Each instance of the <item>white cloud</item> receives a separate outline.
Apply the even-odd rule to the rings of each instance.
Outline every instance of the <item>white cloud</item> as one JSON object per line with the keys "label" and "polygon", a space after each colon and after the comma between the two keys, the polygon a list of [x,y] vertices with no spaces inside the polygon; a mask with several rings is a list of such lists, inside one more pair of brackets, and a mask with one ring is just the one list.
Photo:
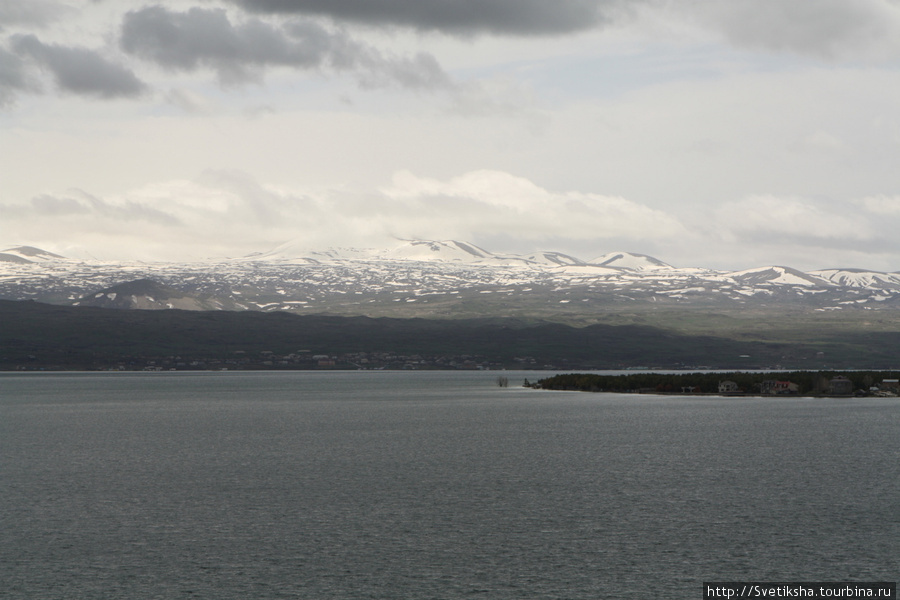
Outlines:
{"label": "white cloud", "polygon": [[245,253],[266,250],[288,240],[303,239],[307,247],[387,245],[396,238],[481,240],[509,235],[538,247],[548,240],[588,241],[603,250],[606,238],[631,241],[636,248],[645,240],[671,239],[688,233],[675,217],[619,197],[577,192],[554,192],[540,187],[526,179],[497,171],[476,171],[445,181],[418,177],[408,172],[398,173],[389,189],[365,192],[336,189],[300,190],[261,185],[243,173],[230,171],[210,171],[194,181],[178,180],[145,186],[127,193],[102,199],[80,192],[35,197],[25,206],[3,206],[7,219],[21,237],[56,248],[73,246],[83,234],[104,246],[91,250],[108,258],[172,259]]}
{"label": "white cloud", "polygon": [[900,196],[893,196],[877,195],[864,198],[858,200],[857,204],[861,206],[867,211],[876,215],[889,216],[900,216]]}
{"label": "white cloud", "polygon": [[871,197],[840,203],[785,196],[756,195],[723,204],[702,218],[687,219],[684,214],[657,210],[625,198],[585,192],[549,190],[525,178],[499,171],[479,170],[446,179],[420,177],[409,172],[398,172],[390,185],[378,190],[341,187],[307,187],[266,185],[239,171],[209,171],[195,179],[160,182],[102,198],[78,191],[37,196],[26,203],[1,205],[6,245],[26,243],[71,256],[92,256],[105,259],[182,260],[241,255],[268,250],[290,240],[310,250],[333,246],[388,247],[398,239],[456,239],[473,242],[494,251],[526,252],[554,249],[585,258],[619,249],[652,254],[674,265],[736,269],[775,263],[806,269],[840,266],[892,270],[898,249],[893,233],[900,220],[900,197]]}
{"label": "white cloud", "polygon": [[728,241],[745,241],[783,239],[790,241],[805,240],[832,243],[836,240],[851,241],[869,240],[876,236],[871,226],[864,218],[845,209],[833,210],[800,198],[759,195],[724,204],[715,211],[716,232]]}
{"label": "white cloud", "polygon": [[600,239],[607,237],[630,238],[634,240],[678,237],[686,231],[675,217],[620,197],[577,192],[556,192],[545,189],[524,178],[502,172],[482,170],[444,181],[416,177],[408,172],[395,175],[392,187],[384,191],[387,197],[402,201],[415,214],[427,216],[428,220],[418,223],[419,227],[438,233],[437,229],[450,227],[462,234],[468,233],[470,237],[501,230],[514,231],[517,237],[536,241],[553,237],[566,237],[573,240]]}

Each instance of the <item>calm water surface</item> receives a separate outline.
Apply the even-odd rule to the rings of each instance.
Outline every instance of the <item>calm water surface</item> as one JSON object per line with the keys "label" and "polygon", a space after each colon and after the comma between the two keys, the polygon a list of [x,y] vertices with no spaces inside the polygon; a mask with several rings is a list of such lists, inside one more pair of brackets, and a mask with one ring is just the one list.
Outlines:
{"label": "calm water surface", "polygon": [[[845,400],[680,398],[549,392],[496,386],[497,373],[394,372],[0,375],[0,598],[64,599],[483,598],[490,599],[571,598],[700,599],[703,580],[896,581],[900,575],[900,401],[888,399]],[[514,387],[536,373],[506,373]]]}

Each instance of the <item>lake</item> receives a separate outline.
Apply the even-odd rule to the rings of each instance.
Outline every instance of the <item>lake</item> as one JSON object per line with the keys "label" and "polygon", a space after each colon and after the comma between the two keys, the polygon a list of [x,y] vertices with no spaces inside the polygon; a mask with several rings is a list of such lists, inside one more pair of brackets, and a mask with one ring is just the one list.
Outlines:
{"label": "lake", "polygon": [[[0,374],[0,581],[2,598],[419,599],[641,598],[700,599],[702,581],[896,581],[900,570],[900,399],[851,399],[672,397],[540,391],[519,387],[546,374],[531,372],[355,372]],[[508,389],[497,386],[498,374],[510,378]]]}

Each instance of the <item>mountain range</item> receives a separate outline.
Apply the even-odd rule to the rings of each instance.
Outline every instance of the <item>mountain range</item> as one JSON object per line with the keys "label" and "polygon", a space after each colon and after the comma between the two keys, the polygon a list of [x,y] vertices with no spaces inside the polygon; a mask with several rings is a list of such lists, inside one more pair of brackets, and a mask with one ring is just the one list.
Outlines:
{"label": "mountain range", "polygon": [[[900,351],[900,274],[852,269],[828,269],[806,272],[786,266],[767,266],[737,271],[675,267],[643,253],[612,252],[587,260],[552,251],[523,255],[492,252],[466,242],[412,240],[384,249],[334,248],[310,251],[297,242],[238,258],[177,263],[77,260],[24,245],[0,251],[0,368],[105,368],[112,365],[140,368],[176,355],[215,365],[231,365],[236,350],[257,358],[256,367],[272,362],[268,351],[300,356],[297,345],[353,366],[365,352],[386,364],[399,352],[415,365],[463,365],[476,355],[492,366],[551,365],[585,368],[620,368],[653,365],[666,368],[706,365],[733,368],[793,367],[805,369],[893,367]],[[282,358],[303,369],[307,359]]]}
{"label": "mountain range", "polygon": [[415,316],[441,318],[511,315],[593,323],[602,313],[652,309],[785,310],[816,312],[893,309],[900,306],[900,273],[835,268],[804,272],[787,266],[767,266],[737,271],[674,267],[654,257],[630,252],[612,252],[586,260],[559,252],[540,252],[526,255],[491,252],[468,242],[411,240],[383,249],[335,248],[311,251],[295,241],[267,251],[236,258],[178,263],[74,260],[33,247],[21,246],[0,251],[0,299],[40,301],[53,304],[148,309],[285,311],[294,313],[381,316]]}

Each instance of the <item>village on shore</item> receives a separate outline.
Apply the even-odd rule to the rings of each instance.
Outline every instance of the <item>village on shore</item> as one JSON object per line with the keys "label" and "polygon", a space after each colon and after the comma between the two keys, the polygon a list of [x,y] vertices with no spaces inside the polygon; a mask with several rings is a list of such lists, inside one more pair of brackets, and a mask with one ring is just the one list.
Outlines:
{"label": "village on shore", "polygon": [[698,373],[680,373],[676,374],[650,373],[612,375],[594,374],[562,374],[532,382],[526,379],[524,385],[536,389],[647,394],[739,396],[885,397],[900,397],[900,378],[890,372],[872,371],[859,371],[846,374],[839,374],[828,372],[796,371],[779,373],[766,372]]}

